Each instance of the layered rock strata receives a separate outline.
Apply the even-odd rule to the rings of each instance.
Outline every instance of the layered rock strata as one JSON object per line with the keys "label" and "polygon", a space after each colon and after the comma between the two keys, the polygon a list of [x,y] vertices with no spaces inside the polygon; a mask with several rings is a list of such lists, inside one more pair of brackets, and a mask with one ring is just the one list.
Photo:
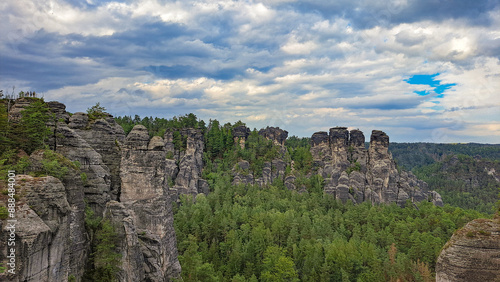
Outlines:
{"label": "layered rock strata", "polygon": [[[169,179],[170,185],[170,193],[177,197],[181,194],[185,194],[196,195],[200,193],[207,194],[209,190],[208,183],[201,177],[203,166],[204,137],[201,129],[183,129],[167,131],[164,136],[164,148],[157,147],[158,150],[163,150],[166,154],[166,175]],[[182,146],[175,146],[174,141],[174,134],[180,134],[182,142]]]}
{"label": "layered rock strata", "polygon": [[284,146],[285,140],[286,140],[288,136],[288,132],[277,127],[269,127],[269,126],[264,129],[259,130],[258,134],[264,137],[269,140],[272,140],[275,144],[279,145]]}
{"label": "layered rock strata", "polygon": [[332,194],[338,199],[345,201],[350,200],[356,203],[367,201],[374,203],[390,203],[395,202],[400,205],[404,205],[407,199],[413,202],[428,200],[439,206],[443,204],[440,195],[433,191],[428,191],[427,184],[417,178],[411,173],[399,172],[393,159],[388,149],[389,138],[384,132],[376,130],[372,131],[369,149],[365,149],[365,138],[363,133],[358,130],[349,131],[344,127],[336,127],[329,130],[329,134],[322,132],[314,133],[311,139],[311,152],[318,172],[325,180],[325,192]]}
{"label": "layered rock strata", "polygon": [[[117,252],[122,253],[118,281],[170,281],[180,277],[180,265],[178,261],[171,202],[168,183],[171,176],[168,164],[166,145],[162,137],[150,138],[144,127],[138,126],[125,138],[123,130],[110,115],[92,120],[84,113],[76,113],[70,117],[63,104],[49,101],[48,105],[56,118],[48,123],[54,133],[49,139],[49,145],[56,154],[59,164],[70,168],[60,181],[53,177],[35,178],[19,174],[17,182],[23,187],[18,192],[22,197],[17,211],[19,224],[17,228],[19,261],[17,275],[6,278],[10,281],[66,281],[73,276],[79,282],[84,275],[90,253],[90,239],[85,226],[85,207],[91,208],[97,217],[105,217],[112,223],[118,236]],[[187,149],[176,155],[181,165],[180,169],[174,164],[184,177],[178,177],[179,188],[197,185],[208,191],[208,185],[199,179],[201,173],[203,144],[192,140],[203,140],[200,134],[185,130]],[[35,151],[30,157],[30,165],[25,171],[44,172],[45,151]],[[13,115],[17,118],[30,101],[23,99],[14,109]],[[7,236],[3,229],[4,222],[0,221],[1,237]],[[1,251],[0,260],[5,259],[6,254]],[[197,138],[188,138],[194,134]]]}
{"label": "layered rock strata", "polygon": [[[141,125],[136,125],[128,135],[125,140],[122,152],[122,157],[120,170],[121,184],[120,202],[123,206],[122,212],[118,213],[119,207],[107,205],[120,215],[117,221],[124,221],[120,218],[130,217],[131,224],[123,225],[124,237],[130,238],[130,242],[136,241],[137,233],[131,234],[127,230],[133,230],[132,225],[136,231],[144,237],[139,242],[144,261],[144,276],[147,281],[166,281],[172,277],[177,277],[180,273],[180,265],[177,259],[177,252],[172,210],[171,201],[169,197],[168,186],[166,174],[166,150],[157,150],[159,141],[156,137],[150,141],[147,129]],[[133,250],[125,249],[132,253],[132,257],[141,257]],[[127,263],[129,265],[141,265],[141,261],[134,261],[133,264]],[[123,273],[129,273],[129,267],[123,267]],[[127,212],[131,215],[126,217]]]}
{"label": "layered rock strata", "polygon": [[120,178],[121,146],[126,138],[122,127],[116,123],[114,119],[111,115],[107,115],[105,118],[89,121],[88,116],[86,113],[77,112],[70,117],[68,127],[72,129],[88,143],[95,151],[101,155],[103,164],[109,169],[110,179],[110,198],[118,201],[121,182]]}
{"label": "layered rock strata", "polygon": [[455,232],[452,237],[443,248],[437,260],[436,267],[436,282],[454,281],[458,282],[481,281],[500,281],[500,216],[493,219],[476,219],[468,223],[461,229]]}
{"label": "layered rock strata", "polygon": [[[16,213],[16,246],[10,246],[16,248],[16,275],[9,275],[5,273],[0,278],[6,281],[38,281],[42,282],[59,281],[67,281],[70,274],[82,275],[86,254],[79,251],[81,246],[72,234],[75,214],[67,198],[66,188],[60,180],[51,176],[45,177],[32,177],[28,175],[16,175],[17,194],[21,196],[17,202],[18,206]],[[7,242],[7,232],[2,232],[0,238],[3,242]],[[7,248],[3,246],[2,253]]]}
{"label": "layered rock strata", "polygon": [[[286,168],[288,164],[284,159],[286,149],[284,145],[286,139],[288,135],[288,132],[276,127],[267,127],[261,130],[257,133],[261,136],[272,141],[274,145],[280,147],[279,153],[280,157],[264,162],[262,170],[262,174],[252,171],[248,162],[244,160],[237,163],[233,170],[233,184],[238,185],[238,184],[251,185],[255,184],[261,186],[263,186],[271,184],[278,179],[285,182],[286,186],[291,188],[294,187],[293,182],[296,178],[291,178],[285,179]],[[246,140],[250,131],[249,129],[244,126],[240,126],[236,131],[233,131],[233,138],[240,140]],[[247,135],[240,137],[240,132],[243,132]]]}

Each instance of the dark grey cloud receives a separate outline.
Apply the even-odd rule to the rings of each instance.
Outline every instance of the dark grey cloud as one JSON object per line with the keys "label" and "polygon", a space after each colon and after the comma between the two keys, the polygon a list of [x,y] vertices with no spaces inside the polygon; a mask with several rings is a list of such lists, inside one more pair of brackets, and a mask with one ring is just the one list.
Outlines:
{"label": "dark grey cloud", "polygon": [[218,69],[214,70],[206,69],[202,66],[179,65],[169,66],[162,66],[149,66],[144,68],[144,70],[149,72],[160,78],[178,79],[179,78],[193,78],[206,77],[221,80],[228,80],[244,74],[244,69],[240,68],[234,68]]}
{"label": "dark grey cloud", "polygon": [[493,10],[498,8],[500,4],[497,0],[474,1],[460,1],[446,0],[442,1],[428,0],[409,0],[406,5],[403,1],[360,1],[329,1],[325,0],[323,1],[300,1],[290,4],[283,4],[302,12],[317,13],[326,18],[332,19],[338,17],[349,19],[354,27],[362,29],[371,27],[404,23],[411,23],[424,20],[429,20],[439,22],[450,19],[459,19],[464,20],[471,24],[489,26],[491,23],[488,13]]}
{"label": "dark grey cloud", "polygon": [[51,58],[34,60],[28,57],[20,56],[8,56],[0,55],[0,76],[4,81],[9,80],[17,80],[26,81],[28,86],[39,92],[43,92],[52,89],[60,88],[65,86],[84,85],[97,82],[102,78],[102,73],[97,69],[91,66],[80,65],[80,63],[60,58],[52,59]]}

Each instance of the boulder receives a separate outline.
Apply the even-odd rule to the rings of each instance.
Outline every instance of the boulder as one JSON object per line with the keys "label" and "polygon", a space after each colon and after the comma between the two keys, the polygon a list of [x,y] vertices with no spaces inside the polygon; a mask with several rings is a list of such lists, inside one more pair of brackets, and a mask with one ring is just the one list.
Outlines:
{"label": "boulder", "polygon": [[456,231],[443,248],[437,260],[436,267],[436,282],[454,281],[458,282],[481,281],[500,281],[500,216],[494,219],[476,219],[468,223],[462,228]]}

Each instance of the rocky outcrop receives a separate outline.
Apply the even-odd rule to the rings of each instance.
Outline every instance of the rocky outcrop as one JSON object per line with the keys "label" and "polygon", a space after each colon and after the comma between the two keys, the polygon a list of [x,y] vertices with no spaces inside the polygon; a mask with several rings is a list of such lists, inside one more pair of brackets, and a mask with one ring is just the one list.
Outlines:
{"label": "rocky outcrop", "polygon": [[[150,281],[167,281],[180,275],[180,265],[177,259],[177,252],[171,201],[169,197],[166,154],[166,150],[157,150],[160,140],[156,138],[150,142],[147,130],[143,125],[136,125],[126,138],[123,146],[120,173],[122,182],[121,186],[120,201],[123,207],[120,217],[116,220],[124,222],[122,218],[128,218],[127,211],[131,217],[128,221],[128,227],[124,225],[124,235],[135,227],[136,232],[142,234],[140,248],[144,261],[143,268],[145,280]],[[129,273],[127,265],[132,265],[130,261],[124,261],[123,274]],[[136,256],[137,251],[126,249],[125,252],[132,252],[132,256]],[[124,236],[133,243],[133,236]],[[132,264],[138,265],[141,261],[134,261]],[[127,254],[125,258],[131,257]],[[115,206],[115,210],[120,209]]]}
{"label": "rocky outcrop", "polygon": [[269,127],[269,126],[264,129],[259,130],[258,134],[264,137],[269,140],[272,140],[275,144],[279,145],[284,146],[285,141],[288,136],[288,132],[279,128],[280,127]]}
{"label": "rocky outcrop", "polygon": [[133,216],[125,207],[122,203],[115,201],[111,201],[107,203],[104,218],[108,219],[115,228],[115,231],[117,235],[118,246],[117,246],[120,251],[122,264],[121,264],[119,272],[117,276],[119,281],[144,281],[145,277],[145,263],[143,254],[141,250],[139,235],[137,231],[135,221]]}
{"label": "rocky outcrop", "polygon": [[[166,154],[167,162],[166,175],[170,180],[172,184],[169,188],[172,194],[177,197],[180,194],[187,194],[196,195],[200,193],[208,193],[208,184],[201,176],[203,164],[204,137],[200,129],[184,129],[178,130],[167,131],[164,136],[164,151]],[[178,135],[183,144],[178,141],[177,146],[174,143],[174,135]]]}
{"label": "rocky outcrop", "polygon": [[56,143],[55,151],[67,158],[71,161],[79,164],[81,173],[85,175],[86,180],[83,184],[83,190],[85,199],[91,208],[95,210],[97,215],[102,215],[106,204],[110,199],[110,193],[111,177],[109,169],[104,163],[101,155],[81,136],[74,130],[70,128],[63,122],[57,122],[57,126],[55,129]]}
{"label": "rocky outcrop", "polygon": [[89,121],[87,113],[74,113],[69,120],[68,128],[72,129],[90,145],[102,158],[102,163],[109,169],[110,181],[110,198],[118,201],[121,182],[120,177],[121,147],[125,139],[125,135],[122,127],[117,124],[111,115],[107,115],[105,118]]}
{"label": "rocky outcrop", "polygon": [[16,99],[14,104],[9,108],[9,121],[14,123],[20,121],[20,120],[22,116],[21,112],[34,101],[35,101],[35,99],[23,98],[18,98],[20,99]]}
{"label": "rocky outcrop", "polygon": [[[182,174],[177,179],[179,186],[208,191],[208,184],[201,179],[203,144],[203,137],[200,132],[182,130],[186,147],[177,153],[177,160],[167,159],[167,145],[162,137],[154,137],[150,140],[147,130],[139,125],[125,138],[123,130],[110,115],[105,114],[99,119],[90,119],[86,113],[76,113],[70,117],[63,104],[49,101],[48,106],[56,118],[47,124],[54,132],[48,142],[58,163],[70,168],[61,181],[53,177],[35,178],[25,176],[17,181],[23,185],[22,191],[24,204],[19,204],[19,227],[16,232],[20,241],[19,271],[15,277],[9,277],[9,281],[67,281],[71,276],[80,282],[87,268],[91,242],[85,226],[85,209],[87,204],[97,217],[106,217],[115,227],[118,237],[116,252],[121,254],[118,276],[119,281],[170,281],[180,276],[180,265],[178,261],[171,201],[168,184],[170,175]],[[32,154],[27,172],[43,172],[47,156],[42,149]],[[24,99],[14,108],[19,119],[21,110],[31,102]],[[170,171],[167,166],[173,162],[178,171]],[[5,254],[0,253],[0,258],[5,258]],[[3,231],[0,236],[7,236]]]}
{"label": "rocky outcrop", "polygon": [[332,194],[338,199],[345,201],[350,200],[356,203],[367,201],[374,203],[390,203],[395,202],[400,205],[404,205],[408,199],[414,202],[428,200],[437,205],[443,205],[440,195],[436,192],[428,190],[426,183],[417,179],[412,173],[399,172],[393,159],[388,150],[389,138],[384,132],[375,130],[371,133],[369,150],[365,149],[365,138],[363,133],[359,130],[348,131],[346,127],[336,127],[329,130],[329,134],[322,132],[314,133],[311,139],[311,152],[317,171],[325,180],[325,192]]}
{"label": "rocky outcrop", "polygon": [[[4,274],[1,281],[38,281],[42,282],[59,281],[67,281],[68,277],[72,272],[71,265],[71,253],[74,248],[71,235],[71,207],[68,202],[65,188],[61,181],[51,176],[37,178],[26,175],[17,175],[16,181],[19,185],[17,194],[22,195],[18,202],[18,208],[16,212],[16,250],[16,276],[8,276]],[[7,231],[1,235],[2,242],[7,242]],[[2,248],[3,253],[7,248]]]}
{"label": "rocky outcrop", "polygon": [[241,125],[232,129],[232,134],[235,145],[239,145],[243,150],[245,147],[245,143],[247,139],[250,134],[250,129],[247,127],[243,125]]}
{"label": "rocky outcrop", "polygon": [[436,281],[440,282],[451,281],[463,282],[474,281],[500,281],[500,216],[493,219],[476,219],[470,222],[456,232],[443,248],[437,260],[436,269]]}
{"label": "rocky outcrop", "polygon": [[68,123],[70,116],[66,111],[66,106],[63,104],[59,102],[55,101],[49,101],[51,102],[47,102],[47,104],[50,110],[55,116],[55,120],[57,121],[61,121],[67,123]]}

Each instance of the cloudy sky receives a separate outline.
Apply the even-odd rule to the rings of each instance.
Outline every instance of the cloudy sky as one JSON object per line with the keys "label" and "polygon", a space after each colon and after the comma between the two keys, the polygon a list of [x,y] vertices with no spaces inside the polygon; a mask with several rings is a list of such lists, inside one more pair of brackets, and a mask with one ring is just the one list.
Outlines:
{"label": "cloudy sky", "polygon": [[258,1],[183,1],[141,0],[137,1],[85,0],[5,0],[0,3],[1,22],[0,35],[0,88],[9,94],[13,89],[43,93],[46,101],[55,100],[65,103],[70,112],[84,111],[98,101],[114,115],[131,115],[169,117],[193,112],[202,119],[214,118],[224,122],[241,120],[251,127],[278,126],[289,131],[290,135],[304,136],[336,126],[346,126],[363,130],[368,139],[372,129],[381,129],[388,133],[392,141],[461,142],[500,143],[500,1],[403,0],[383,1],[320,0],[312,1],[278,0]]}

